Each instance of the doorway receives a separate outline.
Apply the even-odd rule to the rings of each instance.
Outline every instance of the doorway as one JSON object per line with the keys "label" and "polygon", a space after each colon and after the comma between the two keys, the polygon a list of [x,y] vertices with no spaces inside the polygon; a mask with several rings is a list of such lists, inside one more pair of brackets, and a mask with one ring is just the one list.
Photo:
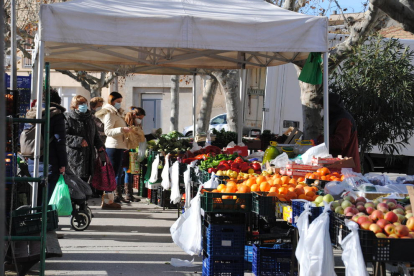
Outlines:
{"label": "doorway", "polygon": [[145,110],[146,115],[143,120],[142,125],[143,123],[143,130],[145,134],[147,134],[151,133],[153,129],[157,129],[161,127],[161,99],[142,99],[141,107]]}

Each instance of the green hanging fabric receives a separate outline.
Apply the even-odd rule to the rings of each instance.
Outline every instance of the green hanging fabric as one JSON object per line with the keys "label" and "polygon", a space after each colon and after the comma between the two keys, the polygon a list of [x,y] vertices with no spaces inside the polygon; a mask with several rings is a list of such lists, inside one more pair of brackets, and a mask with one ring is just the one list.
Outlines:
{"label": "green hanging fabric", "polygon": [[318,85],[322,84],[322,74],[321,65],[322,61],[321,54],[320,52],[313,52],[309,54],[309,55],[304,66],[298,79],[303,82],[308,83],[315,85]]}

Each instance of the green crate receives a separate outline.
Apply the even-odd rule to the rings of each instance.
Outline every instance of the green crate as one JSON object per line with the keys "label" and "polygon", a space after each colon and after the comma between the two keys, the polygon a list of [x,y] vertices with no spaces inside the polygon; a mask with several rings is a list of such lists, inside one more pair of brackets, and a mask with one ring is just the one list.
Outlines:
{"label": "green crate", "polygon": [[[34,208],[25,208],[13,211],[12,214],[12,235],[24,235],[40,233],[42,224],[42,207],[36,207]],[[55,205],[47,205],[47,231],[52,231],[58,229],[58,217],[57,210]]]}
{"label": "green crate", "polygon": [[[207,191],[202,194],[201,200],[201,208],[206,212],[232,212],[247,213],[251,212],[252,202],[252,193],[214,193],[210,192],[214,189],[204,189]],[[224,197],[233,197],[231,198],[222,198]]]}
{"label": "green crate", "polygon": [[252,212],[253,212],[259,215],[268,217],[272,217],[276,216],[276,206],[277,198],[272,196],[267,196],[268,192],[253,192],[252,195]]}

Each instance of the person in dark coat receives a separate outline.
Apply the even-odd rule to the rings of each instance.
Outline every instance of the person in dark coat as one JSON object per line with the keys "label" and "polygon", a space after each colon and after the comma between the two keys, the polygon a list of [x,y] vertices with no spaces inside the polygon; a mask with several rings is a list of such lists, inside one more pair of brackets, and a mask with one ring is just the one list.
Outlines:
{"label": "person in dark coat", "polygon": [[72,98],[70,109],[71,107],[71,110],[65,114],[66,118],[65,122],[66,132],[66,148],[68,156],[68,165],[72,171],[86,182],[89,182],[91,176],[93,175],[96,157],[95,147],[99,151],[104,151],[104,145],[100,138],[99,134],[91,113],[88,109],[87,99],[81,95],[77,95]]}
{"label": "person in dark coat", "polygon": [[101,120],[96,117],[95,114],[97,111],[101,110],[104,102],[104,99],[100,97],[95,97],[90,100],[90,111],[92,112],[93,118],[97,127],[99,133],[102,141],[105,145],[106,137],[104,130],[104,125]]}
{"label": "person in dark coat", "polygon": [[332,156],[337,157],[338,155],[342,155],[342,157],[352,157],[355,163],[355,168],[352,169],[356,172],[361,172],[358,140],[357,135],[357,126],[355,121],[351,114],[346,110],[345,110],[343,102],[339,95],[333,93],[329,93],[329,151]]}
{"label": "person in dark coat", "polygon": [[[48,194],[47,203],[49,201],[60,175],[65,173],[67,164],[66,141],[65,118],[63,113],[67,110],[59,104],[61,104],[61,99],[57,91],[51,88],[50,93],[50,133],[49,156],[48,186]],[[35,119],[36,117],[37,108],[33,107],[26,113],[26,118]],[[34,160],[30,159],[28,160],[29,172],[33,177],[34,165]],[[39,166],[39,176],[43,176],[44,167],[43,166],[43,159],[41,156]],[[46,94],[44,90],[43,95],[43,100],[42,117],[44,117],[45,111],[45,106],[44,102]],[[39,188],[38,205],[40,205],[41,194],[41,190]],[[24,128],[30,128],[32,124],[26,124]],[[44,127],[42,127],[42,134],[44,131]]]}

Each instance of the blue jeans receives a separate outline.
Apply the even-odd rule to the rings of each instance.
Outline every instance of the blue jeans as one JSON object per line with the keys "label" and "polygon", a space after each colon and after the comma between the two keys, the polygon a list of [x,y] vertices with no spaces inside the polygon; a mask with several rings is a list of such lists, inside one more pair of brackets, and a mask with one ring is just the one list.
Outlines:
{"label": "blue jeans", "polygon": [[128,169],[129,168],[123,168],[123,172],[125,176],[124,177],[124,183],[126,184],[130,183],[131,180],[132,182],[132,177],[131,173],[127,173]]}
{"label": "blue jeans", "polygon": [[107,148],[106,151],[109,158],[113,167],[115,173],[115,177],[117,185],[118,186],[122,185],[123,184],[122,179],[122,171],[123,173],[122,166],[123,153],[125,150],[123,149]]}

